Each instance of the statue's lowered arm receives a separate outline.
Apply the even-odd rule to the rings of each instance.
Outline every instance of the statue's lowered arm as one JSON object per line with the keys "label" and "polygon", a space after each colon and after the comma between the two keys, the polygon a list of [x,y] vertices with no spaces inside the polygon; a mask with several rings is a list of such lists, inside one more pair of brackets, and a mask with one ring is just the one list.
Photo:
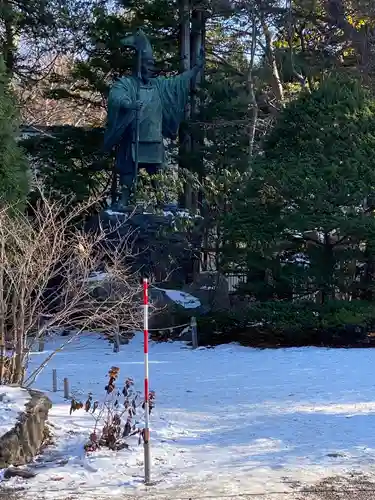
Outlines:
{"label": "statue's lowered arm", "polygon": [[108,152],[120,141],[122,136],[129,124],[135,120],[136,96],[135,81],[134,83],[129,79],[118,79],[113,85],[109,93],[108,99],[107,126],[104,139],[104,149]]}
{"label": "statue's lowered arm", "polygon": [[[122,109],[127,110],[133,111],[138,109],[137,108],[141,106],[138,102],[134,87],[125,86],[123,81],[118,81],[113,84],[110,92],[109,99],[112,105]],[[137,82],[134,82],[134,85],[137,85]]]}

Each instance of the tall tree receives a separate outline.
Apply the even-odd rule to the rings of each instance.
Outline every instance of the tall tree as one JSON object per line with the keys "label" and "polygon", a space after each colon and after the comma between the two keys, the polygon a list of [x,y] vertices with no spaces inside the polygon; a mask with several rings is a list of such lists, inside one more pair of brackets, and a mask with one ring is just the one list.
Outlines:
{"label": "tall tree", "polygon": [[[179,0],[178,6],[179,12],[179,37],[180,59],[180,72],[190,70],[192,61],[191,56],[191,4],[190,0]],[[180,172],[188,170],[191,157],[191,145],[192,147],[191,135],[189,132],[187,124],[191,116],[191,109],[189,105],[185,111],[184,120],[179,129],[179,149],[178,160]],[[185,181],[183,192],[180,197],[180,205],[190,207],[192,199],[192,188],[191,183]]]}
{"label": "tall tree", "polygon": [[365,201],[373,198],[375,182],[375,162],[371,161],[371,152],[375,145],[375,102],[358,81],[335,76],[324,81],[319,88],[310,93],[306,92],[286,107],[264,145],[264,154],[256,162],[253,173],[246,190],[238,201],[229,222],[230,238],[247,263],[255,259],[262,263],[264,272],[274,269],[277,262],[282,261],[287,272],[291,264],[305,273],[305,283],[310,282],[310,289],[320,293],[322,302],[335,297],[335,292],[349,293],[355,285],[352,263],[364,261],[363,250],[372,248],[375,231],[375,220]]}
{"label": "tall tree", "polygon": [[89,10],[95,3],[84,0],[3,0],[0,5],[0,45],[7,70],[10,74],[14,74],[21,79],[33,77],[50,63],[49,59],[51,55],[56,56],[62,49],[66,52],[77,47],[79,42],[83,42],[82,37],[73,35],[82,35],[83,21]]}

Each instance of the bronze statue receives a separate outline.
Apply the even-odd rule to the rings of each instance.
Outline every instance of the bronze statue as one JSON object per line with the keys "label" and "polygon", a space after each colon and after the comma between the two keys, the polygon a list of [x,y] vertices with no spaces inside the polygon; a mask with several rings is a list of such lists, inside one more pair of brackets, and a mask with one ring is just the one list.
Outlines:
{"label": "bronze statue", "polygon": [[107,126],[104,141],[104,148],[108,153],[115,148],[115,169],[119,175],[122,196],[118,208],[123,209],[127,206],[137,178],[139,168],[144,168],[150,176],[154,174],[162,167],[164,160],[164,149],[163,138],[176,139],[179,126],[185,115],[185,109],[188,102],[191,84],[205,64],[203,50],[197,64],[192,69],[177,76],[167,78],[154,76],[154,59],[151,45],[148,39],[141,29],[135,34],[122,40],[122,45],[135,48],[137,55],[137,67],[132,76],[119,78],[111,87],[108,100]]}

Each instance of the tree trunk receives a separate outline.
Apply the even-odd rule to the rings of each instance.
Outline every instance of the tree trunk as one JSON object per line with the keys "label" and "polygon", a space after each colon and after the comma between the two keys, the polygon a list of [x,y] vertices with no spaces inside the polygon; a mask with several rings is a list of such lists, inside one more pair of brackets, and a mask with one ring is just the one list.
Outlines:
{"label": "tree trunk", "polygon": [[323,253],[324,251],[322,267],[323,272],[322,275],[321,298],[321,303],[324,304],[328,301],[335,298],[335,292],[333,280],[334,268],[334,263],[333,246],[330,237],[329,233],[324,233],[324,246]]}
{"label": "tree trunk", "polygon": [[330,19],[331,23],[342,31],[346,39],[349,40],[358,57],[360,65],[363,69],[368,69],[370,62],[370,55],[371,51],[368,34],[365,27],[357,28],[350,23],[346,16],[346,11],[343,0],[325,0],[323,3],[326,11]]}
{"label": "tree trunk", "polygon": [[363,286],[362,299],[373,302],[374,298],[374,294],[373,289],[374,285],[375,267],[374,250],[371,245],[367,244],[365,252],[365,271],[363,281]]}
{"label": "tree trunk", "polygon": [[265,41],[265,47],[264,47],[266,59],[269,67],[271,71],[271,83],[273,91],[279,105],[283,106],[284,96],[282,84],[274,52],[272,34],[263,13],[261,12],[260,19]]}
{"label": "tree trunk", "polygon": [[248,106],[250,123],[249,126],[249,144],[248,149],[249,165],[251,169],[253,156],[255,139],[257,120],[258,122],[258,107],[255,92],[254,77],[253,72],[254,68],[256,45],[257,36],[257,32],[256,19],[255,13],[253,10],[252,15],[252,33],[251,50],[250,59],[247,78],[247,86],[249,102]]}
{"label": "tree trunk", "polygon": [[[191,48],[191,67],[195,65],[205,43],[205,13],[201,10],[194,9],[192,13]],[[193,160],[200,184],[202,185],[204,177],[204,158],[203,154],[204,142],[204,129],[196,127],[193,131],[191,138],[191,148]],[[191,95],[191,119],[198,118],[200,111],[200,100],[197,94],[198,86],[204,80],[203,72],[200,72],[194,82],[192,82]],[[202,188],[197,192],[192,191],[191,210],[196,213],[199,205],[201,208],[203,203],[202,194]]]}
{"label": "tree trunk", "polygon": [[111,176],[112,174],[111,185],[111,192],[110,190],[111,196],[111,202],[113,206],[117,201],[118,197],[118,174],[117,172],[115,163],[114,162],[112,169]]}
{"label": "tree trunk", "polygon": [[12,6],[8,0],[2,0],[3,6],[2,11],[3,15],[4,31],[4,40],[2,48],[3,56],[6,67],[8,74],[13,74],[15,61],[15,49],[14,20],[14,12]]}
{"label": "tree trunk", "polygon": [[[300,40],[301,48],[302,53],[305,55],[307,54],[305,37],[304,32],[304,28],[301,28],[298,32],[298,36]],[[309,71],[308,69],[305,73],[305,77],[306,77],[308,83],[308,87],[311,93],[314,89],[314,82],[312,77],[310,73],[309,75]]]}
{"label": "tree trunk", "polygon": [[[1,230],[0,235],[1,239],[0,244],[0,385],[5,384],[5,340],[5,309],[4,282],[4,264],[5,244],[3,235]],[[0,225],[2,222],[0,220]]]}
{"label": "tree trunk", "polygon": [[[189,70],[191,66],[190,33],[190,0],[179,0],[180,35],[180,71],[183,72]],[[190,110],[188,106],[185,112],[184,122],[181,125],[179,131],[179,168],[182,169],[189,170],[189,162],[191,151],[191,138],[187,127],[187,123],[190,117]],[[184,186],[184,192],[180,199],[180,205],[185,208],[190,209],[192,194],[191,183],[185,181]]]}

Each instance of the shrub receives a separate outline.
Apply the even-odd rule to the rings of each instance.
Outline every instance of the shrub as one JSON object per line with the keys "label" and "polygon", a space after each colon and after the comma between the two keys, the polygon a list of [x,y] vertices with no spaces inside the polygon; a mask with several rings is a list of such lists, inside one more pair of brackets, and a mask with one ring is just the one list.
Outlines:
{"label": "shrub", "polygon": [[251,346],[290,346],[325,345],[329,346],[348,345],[354,345],[360,342],[365,342],[366,334],[375,325],[375,312],[371,303],[362,301],[332,301],[321,305],[310,301],[296,303],[275,301],[253,304],[239,314],[235,310],[207,315],[198,319],[200,343],[205,344],[217,344],[237,341]]}
{"label": "shrub", "polygon": [[[105,388],[105,397],[103,402],[94,401],[90,392],[87,399],[84,404],[76,399],[71,400],[70,414],[83,408],[87,413],[89,412],[93,415],[95,422],[93,430],[85,447],[85,452],[93,452],[102,447],[106,447],[117,451],[125,448],[129,448],[128,439],[133,436],[138,436],[139,445],[144,439],[144,428],[140,427],[139,416],[139,408],[145,409],[145,405],[140,392],[134,389],[134,382],[132,378],[126,378],[122,389],[116,386],[120,369],[112,366],[108,373],[108,382]],[[152,390],[149,395],[149,411],[150,415],[155,403],[155,394]]]}
{"label": "shrub", "polygon": [[[375,158],[372,152],[375,147],[375,101],[372,94],[358,81],[342,74],[332,74],[310,93],[304,92],[287,104],[278,116],[277,122],[263,142],[263,154],[253,159],[251,176],[244,185],[234,196],[230,212],[226,216],[226,245],[223,256],[227,263],[240,269],[246,269],[247,283],[240,289],[260,301],[280,299],[290,301],[295,296],[305,297],[307,293],[318,292],[322,303],[336,298],[338,291],[343,297],[365,292],[370,296],[372,283],[371,263],[375,223],[368,200],[374,199],[375,173]],[[302,309],[295,319],[298,323],[304,314]],[[360,282],[355,281],[359,274],[367,277]],[[297,306],[293,305],[289,308],[293,316]],[[285,308],[280,308],[279,315],[284,317]],[[353,153],[348,154],[348,143]],[[312,308],[307,304],[307,315]]]}

